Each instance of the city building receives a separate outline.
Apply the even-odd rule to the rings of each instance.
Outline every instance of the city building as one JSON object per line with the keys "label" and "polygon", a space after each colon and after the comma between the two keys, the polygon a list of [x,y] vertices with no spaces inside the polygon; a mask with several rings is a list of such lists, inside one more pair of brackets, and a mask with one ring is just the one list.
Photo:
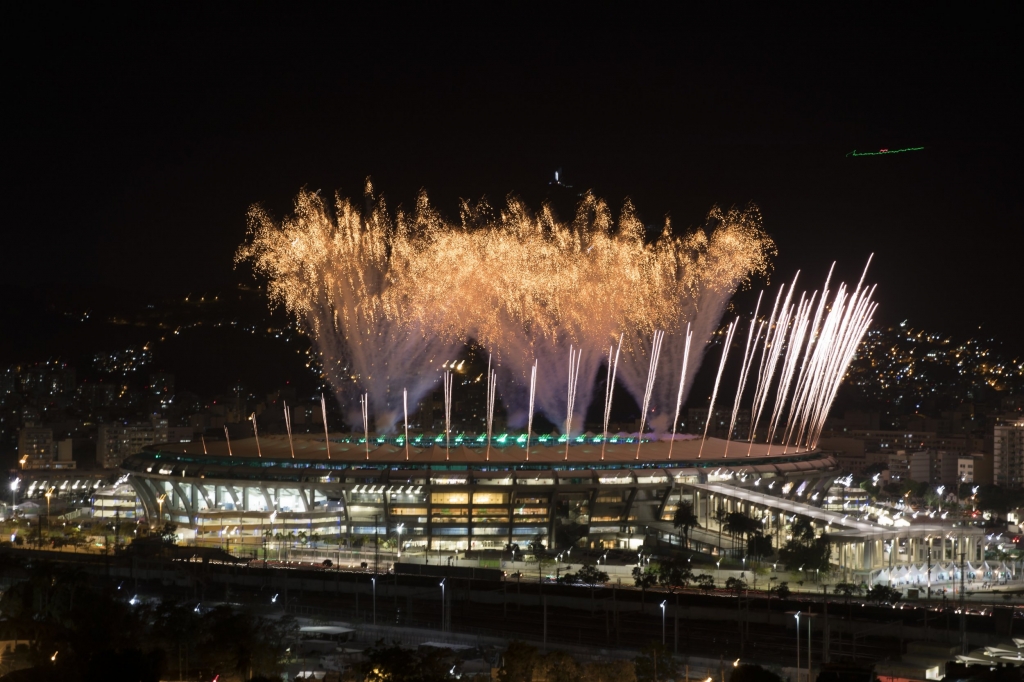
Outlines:
{"label": "city building", "polygon": [[888,461],[889,479],[895,481],[900,481],[913,480],[911,473],[911,461],[910,457],[905,450],[899,450],[888,455]]}
{"label": "city building", "polygon": [[76,467],[72,457],[72,442],[70,438],[58,441],[54,439],[53,428],[37,426],[30,422],[18,432],[18,455],[19,465],[22,470],[43,469],[72,469]]}
{"label": "city building", "polygon": [[104,468],[117,468],[127,456],[141,452],[144,448],[159,443],[166,443],[169,439],[167,420],[155,419],[148,422],[129,424],[104,424],[99,427],[96,440],[97,454],[97,463]]}
{"label": "city building", "polygon": [[993,482],[997,485],[1012,487],[1019,487],[1024,485],[1024,418],[1018,417],[998,419],[993,428],[992,460]]}

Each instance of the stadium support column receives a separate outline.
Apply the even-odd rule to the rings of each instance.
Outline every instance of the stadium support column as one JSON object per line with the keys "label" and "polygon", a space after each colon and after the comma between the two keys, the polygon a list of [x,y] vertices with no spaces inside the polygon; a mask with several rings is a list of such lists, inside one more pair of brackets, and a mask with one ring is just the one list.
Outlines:
{"label": "stadium support column", "polygon": [[510,546],[513,541],[513,534],[515,514],[515,503],[517,492],[515,473],[512,473],[512,485],[510,488],[508,502],[508,537],[507,542]]}
{"label": "stadium support column", "polygon": [[340,493],[342,499],[346,533],[346,545],[350,550],[352,547],[352,525],[350,507],[350,497],[348,491],[341,490]]}

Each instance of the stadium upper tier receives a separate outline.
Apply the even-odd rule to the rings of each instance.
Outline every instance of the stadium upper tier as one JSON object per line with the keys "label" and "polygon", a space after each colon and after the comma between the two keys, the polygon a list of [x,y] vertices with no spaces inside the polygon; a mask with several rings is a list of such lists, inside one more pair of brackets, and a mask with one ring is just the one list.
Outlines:
{"label": "stadium upper tier", "polygon": [[[407,447],[402,438],[371,436],[368,444],[365,438],[331,435],[328,449],[324,436],[295,435],[290,442],[286,436],[266,436],[226,441],[180,443],[152,446],[143,456],[155,454],[180,460],[242,466],[242,460],[266,460],[245,464],[269,467],[278,462],[287,469],[314,462],[318,468],[347,468],[351,465],[382,464],[405,466],[454,464],[463,467],[469,463],[492,467],[515,467],[532,464],[569,465],[591,464],[599,468],[633,468],[637,467],[682,468],[734,467],[784,464],[820,459],[820,451],[795,448],[709,438],[702,444],[699,438],[678,439],[674,442],[646,439],[638,445],[634,436],[611,437],[603,448],[600,437],[575,437],[566,449],[565,437],[542,436],[532,439],[527,453],[525,436],[497,436],[488,450],[484,441],[475,437],[453,437],[447,448],[443,438],[422,436],[412,437]],[[130,458],[125,468],[134,469]]]}

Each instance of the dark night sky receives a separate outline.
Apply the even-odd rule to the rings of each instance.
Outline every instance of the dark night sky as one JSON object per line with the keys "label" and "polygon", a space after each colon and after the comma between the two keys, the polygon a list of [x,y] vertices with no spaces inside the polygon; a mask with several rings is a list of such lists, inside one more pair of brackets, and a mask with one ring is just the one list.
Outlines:
{"label": "dark night sky", "polygon": [[[376,15],[337,10],[286,14],[237,3],[215,10],[196,4],[160,16],[130,5],[110,14],[63,13],[55,6],[21,15],[4,9],[2,39],[4,84],[2,284],[13,298],[31,295],[55,302],[210,291],[250,279],[232,268],[232,253],[244,236],[246,206],[261,201],[280,214],[300,186],[357,193],[368,174],[394,204],[411,201],[421,185],[446,210],[461,196],[499,198],[513,189],[537,205],[556,167],[578,188],[592,188],[616,205],[631,195],[647,222],[659,223],[667,213],[680,228],[700,223],[710,205],[758,203],[779,249],[773,283],[803,267],[815,287],[836,258],[843,278],[854,279],[871,251],[884,322],[906,319],[933,329],[960,333],[982,322],[1009,343],[1021,346],[1022,179],[1020,10],[1010,5],[961,6],[959,12],[939,15],[936,4],[904,14],[747,15],[735,9],[717,15],[630,13],[611,9],[552,15],[545,5],[468,5],[446,14],[413,12],[390,5]],[[925,145],[925,151],[896,156],[847,158],[847,151]]]}

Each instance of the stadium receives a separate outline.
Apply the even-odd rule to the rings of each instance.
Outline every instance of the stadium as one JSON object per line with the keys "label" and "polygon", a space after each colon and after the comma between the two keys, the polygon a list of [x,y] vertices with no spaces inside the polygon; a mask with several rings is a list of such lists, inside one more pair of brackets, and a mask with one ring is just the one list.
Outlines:
{"label": "stadium", "polygon": [[501,549],[507,545],[540,539],[547,547],[637,548],[649,540],[679,543],[672,519],[679,500],[692,501],[702,517],[709,513],[710,485],[729,482],[772,496],[811,499],[827,493],[836,475],[836,459],[818,450],[799,451],[717,439],[637,440],[635,436],[578,436],[567,447],[563,436],[533,436],[527,453],[526,435],[497,435],[488,449],[483,437],[454,436],[447,448],[443,437],[418,436],[406,444],[401,437],[311,436],[275,436],[205,443],[186,443],[154,446],[128,458],[122,466],[148,518],[176,524],[186,540],[258,547],[268,535],[303,533],[327,545],[358,546],[371,536],[391,539],[407,551]]}

